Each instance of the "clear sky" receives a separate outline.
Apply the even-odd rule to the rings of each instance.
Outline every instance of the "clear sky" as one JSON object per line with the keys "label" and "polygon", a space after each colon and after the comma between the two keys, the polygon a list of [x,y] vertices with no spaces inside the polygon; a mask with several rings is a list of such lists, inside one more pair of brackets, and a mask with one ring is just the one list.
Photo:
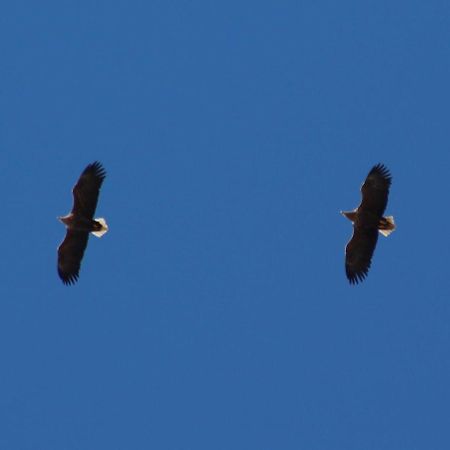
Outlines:
{"label": "clear sky", "polygon": [[[185,1],[44,1],[7,2],[0,13],[0,154],[2,205],[2,282],[0,286],[0,448],[7,450],[250,450],[437,450],[450,448],[450,287],[448,205],[450,163],[450,3],[446,1]],[[392,171],[393,181],[387,213],[394,215],[399,229],[388,238],[380,237],[369,276],[362,285],[350,286],[344,274],[344,247],[352,232],[351,225],[338,211],[359,205],[361,184],[373,164],[382,162]],[[71,189],[85,165],[99,159],[108,171],[96,213],[106,218],[111,230],[101,239],[91,237],[77,285],[66,288],[56,275],[56,249],[66,231],[55,217],[68,213],[72,204]]]}

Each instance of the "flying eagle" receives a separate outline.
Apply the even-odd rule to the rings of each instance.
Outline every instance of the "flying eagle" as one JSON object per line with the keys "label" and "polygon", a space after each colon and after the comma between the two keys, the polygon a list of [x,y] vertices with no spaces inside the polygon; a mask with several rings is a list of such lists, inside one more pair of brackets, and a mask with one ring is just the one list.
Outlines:
{"label": "flying eagle", "polygon": [[378,237],[378,232],[387,237],[391,232],[395,230],[395,225],[393,216],[382,217],[387,205],[389,190],[392,179],[390,172],[383,164],[377,164],[371,170],[361,188],[362,197],[362,201],[358,208],[352,211],[341,211],[341,213],[351,221],[354,229],[352,237],[346,247],[346,252],[345,266],[347,278],[351,284],[356,284],[364,280],[368,273]]}
{"label": "flying eagle", "polygon": [[88,242],[89,232],[100,238],[108,230],[108,226],[103,218],[99,218],[93,219],[97,204],[100,189],[106,174],[106,173],[100,162],[96,161],[85,168],[72,191],[74,199],[72,210],[69,214],[58,218],[66,226],[67,230],[66,236],[64,240],[58,248],[58,273],[64,284],[67,285],[73,284],[78,280],[81,261]]}

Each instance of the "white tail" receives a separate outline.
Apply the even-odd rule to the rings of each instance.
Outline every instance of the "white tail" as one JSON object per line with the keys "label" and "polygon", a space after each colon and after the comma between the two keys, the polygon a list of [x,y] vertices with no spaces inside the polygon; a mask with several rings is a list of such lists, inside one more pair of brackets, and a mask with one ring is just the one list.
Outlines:
{"label": "white tail", "polygon": [[386,221],[392,226],[388,229],[379,229],[379,231],[382,235],[386,237],[390,235],[395,229],[396,228],[393,216],[388,216],[384,218],[386,219]]}
{"label": "white tail", "polygon": [[96,218],[95,220],[101,224],[102,226],[101,230],[97,231],[93,231],[92,234],[99,238],[103,236],[108,230],[108,226],[104,218]]}

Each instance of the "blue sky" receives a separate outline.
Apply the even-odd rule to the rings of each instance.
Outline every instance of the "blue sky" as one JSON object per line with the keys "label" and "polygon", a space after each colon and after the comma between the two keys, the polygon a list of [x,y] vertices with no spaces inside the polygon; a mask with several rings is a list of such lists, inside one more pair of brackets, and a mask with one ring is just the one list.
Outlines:
{"label": "blue sky", "polygon": [[[0,16],[1,84],[0,137],[3,247],[0,316],[0,448],[9,450],[234,449],[382,450],[448,449],[450,445],[450,328],[448,211],[450,68],[450,4],[446,1],[227,1],[113,1],[17,1],[4,5]],[[380,238],[369,276],[363,284],[351,287],[344,275],[344,247],[351,234],[351,224],[338,211],[356,207],[360,200],[359,187],[371,167],[381,161],[392,171],[393,183],[387,212],[394,215],[399,229],[387,239]],[[56,274],[56,248],[66,232],[55,217],[71,210],[71,189],[86,164],[99,159],[108,171],[97,213],[107,219],[111,231],[100,240],[91,237],[77,286],[64,287]]]}

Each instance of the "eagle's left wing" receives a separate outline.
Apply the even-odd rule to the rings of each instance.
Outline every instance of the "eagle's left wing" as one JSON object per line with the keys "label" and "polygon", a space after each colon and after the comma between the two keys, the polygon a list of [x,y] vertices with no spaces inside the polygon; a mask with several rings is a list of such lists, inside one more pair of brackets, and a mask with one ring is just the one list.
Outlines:
{"label": "eagle's left wing", "polygon": [[73,206],[72,213],[76,215],[81,215],[88,218],[93,218],[97,204],[101,186],[106,175],[106,172],[100,162],[94,162],[86,167],[73,189],[74,204]]}
{"label": "eagle's left wing", "polygon": [[382,164],[378,164],[372,168],[361,188],[362,196],[362,201],[359,208],[372,212],[381,218],[387,206],[390,184],[391,185],[392,178],[388,169]]}

